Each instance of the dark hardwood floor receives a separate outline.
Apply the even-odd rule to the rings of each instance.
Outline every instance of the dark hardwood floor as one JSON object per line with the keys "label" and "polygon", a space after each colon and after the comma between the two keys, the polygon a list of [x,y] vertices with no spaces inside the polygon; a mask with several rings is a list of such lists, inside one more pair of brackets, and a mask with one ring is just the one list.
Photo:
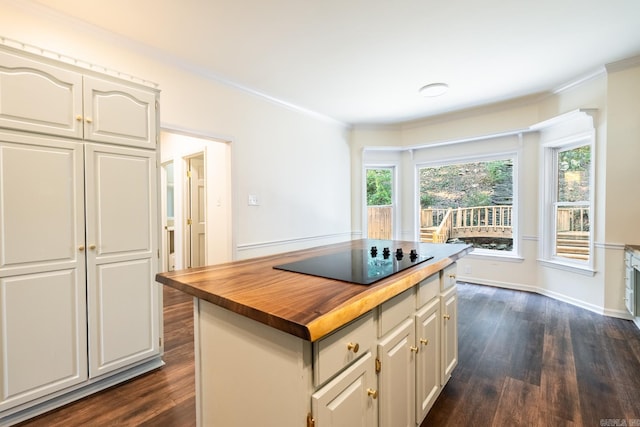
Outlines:
{"label": "dark hardwood floor", "polygon": [[[422,426],[575,426],[640,425],[640,332],[631,322],[602,316],[537,294],[459,283],[459,364]],[[165,367],[142,377],[92,396],[22,424],[22,426],[195,426],[195,415],[193,352],[193,326],[191,298],[165,287]]]}
{"label": "dark hardwood floor", "polygon": [[459,365],[421,426],[563,426],[640,425],[640,332],[632,322],[603,316],[536,294],[475,285],[459,284]]}

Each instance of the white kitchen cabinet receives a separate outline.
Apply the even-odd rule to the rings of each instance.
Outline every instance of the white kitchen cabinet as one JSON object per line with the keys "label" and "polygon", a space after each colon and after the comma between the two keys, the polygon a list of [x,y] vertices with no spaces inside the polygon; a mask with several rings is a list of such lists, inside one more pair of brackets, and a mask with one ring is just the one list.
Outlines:
{"label": "white kitchen cabinet", "polygon": [[87,379],[87,338],[85,290],[84,223],[83,160],[82,145],[41,136],[34,137],[0,133],[0,376],[0,415],[6,409],[83,382]]}
{"label": "white kitchen cabinet", "polygon": [[129,84],[120,83],[113,79],[96,77],[70,70],[49,60],[20,52],[0,51],[0,127],[122,145],[153,149],[156,145],[157,126],[156,121],[156,97],[154,92]]}
{"label": "white kitchen cabinet", "polygon": [[376,384],[374,360],[372,353],[368,352],[326,385],[312,395],[311,399],[312,411],[315,416],[315,427],[376,427],[378,423],[378,412],[377,401],[378,393]]}
{"label": "white kitchen cabinet", "polygon": [[416,420],[422,420],[426,416],[439,394],[441,389],[440,338],[440,300],[436,297],[429,303],[423,306],[416,314],[416,336],[418,352],[416,359]]}
{"label": "white kitchen cabinet", "polygon": [[455,263],[422,281],[415,287],[383,303],[379,308],[379,334],[383,335],[378,342],[379,376],[379,391],[380,395],[379,408],[380,426],[414,426],[423,420],[449,378],[457,363],[457,324],[456,313],[457,305],[455,279],[456,267]]}
{"label": "white kitchen cabinet", "polygon": [[156,96],[154,92],[98,78],[85,76],[83,82],[84,106],[84,139],[101,142],[151,149],[156,148]]}
{"label": "white kitchen cabinet", "polygon": [[390,427],[397,426],[414,427],[416,423],[415,414],[415,387],[416,379],[415,360],[418,349],[415,345],[415,327],[413,317],[409,317],[379,341],[378,346],[378,357],[383,368],[379,371],[378,388],[380,393],[379,404],[380,427],[386,426]]}
{"label": "white kitchen cabinet", "polygon": [[640,265],[640,261],[637,260],[633,255],[633,251],[629,250],[625,250],[625,305],[628,311],[632,316],[636,316],[635,295],[635,288],[634,277],[635,273],[634,268],[634,263],[636,266]]}
{"label": "white kitchen cabinet", "polygon": [[88,305],[89,320],[90,378],[95,377],[152,356],[159,353],[159,298],[155,275],[157,268],[157,256],[153,249],[157,248],[156,197],[156,164],[154,151],[142,150],[98,144],[86,144],[87,265]]}
{"label": "white kitchen cabinet", "polygon": [[441,330],[441,335],[442,339],[441,344],[442,372],[441,385],[444,386],[450,378],[452,372],[457,365],[458,361],[458,348],[457,325],[457,287],[453,287],[441,296],[441,311],[442,315]]}
{"label": "white kitchen cabinet", "polygon": [[156,135],[157,91],[137,85],[2,46],[0,55],[0,425],[15,423],[161,366],[162,334],[161,288],[155,281],[158,258]]}

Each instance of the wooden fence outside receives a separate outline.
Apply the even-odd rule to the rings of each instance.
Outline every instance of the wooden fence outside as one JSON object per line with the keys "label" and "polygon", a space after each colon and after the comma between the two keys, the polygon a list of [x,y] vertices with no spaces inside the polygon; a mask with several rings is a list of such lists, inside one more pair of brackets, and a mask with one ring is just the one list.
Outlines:
{"label": "wooden fence outside", "polygon": [[386,239],[384,240],[392,239],[392,210],[393,208],[390,204],[385,206],[368,206],[368,238],[373,239]]}

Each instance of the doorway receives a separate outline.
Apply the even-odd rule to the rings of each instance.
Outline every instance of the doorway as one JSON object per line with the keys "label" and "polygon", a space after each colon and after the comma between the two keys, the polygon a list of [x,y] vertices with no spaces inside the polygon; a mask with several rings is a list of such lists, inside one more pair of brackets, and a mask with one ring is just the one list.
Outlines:
{"label": "doorway", "polygon": [[204,266],[206,263],[205,259],[206,249],[205,245],[206,239],[206,185],[204,165],[204,153],[201,153],[196,156],[185,158],[185,164],[187,171],[187,178],[186,182],[187,186],[187,203],[185,204],[187,221],[186,222],[186,234],[187,238],[186,247],[186,267],[188,268]]}
{"label": "doorway", "polygon": [[231,201],[230,142],[167,130],[161,130],[161,170],[162,242],[161,271],[167,271],[228,262],[232,260]]}

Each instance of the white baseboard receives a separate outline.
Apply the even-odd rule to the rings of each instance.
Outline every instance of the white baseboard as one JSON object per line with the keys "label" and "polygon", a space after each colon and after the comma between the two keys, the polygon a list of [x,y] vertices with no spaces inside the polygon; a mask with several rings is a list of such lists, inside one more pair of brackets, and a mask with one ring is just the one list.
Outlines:
{"label": "white baseboard", "polygon": [[523,291],[531,292],[546,296],[554,299],[563,302],[576,306],[601,315],[629,320],[634,320],[627,311],[606,309],[603,307],[588,303],[559,293],[535,286],[522,284],[511,282],[505,282],[480,279],[458,275],[457,281],[470,283]]}

